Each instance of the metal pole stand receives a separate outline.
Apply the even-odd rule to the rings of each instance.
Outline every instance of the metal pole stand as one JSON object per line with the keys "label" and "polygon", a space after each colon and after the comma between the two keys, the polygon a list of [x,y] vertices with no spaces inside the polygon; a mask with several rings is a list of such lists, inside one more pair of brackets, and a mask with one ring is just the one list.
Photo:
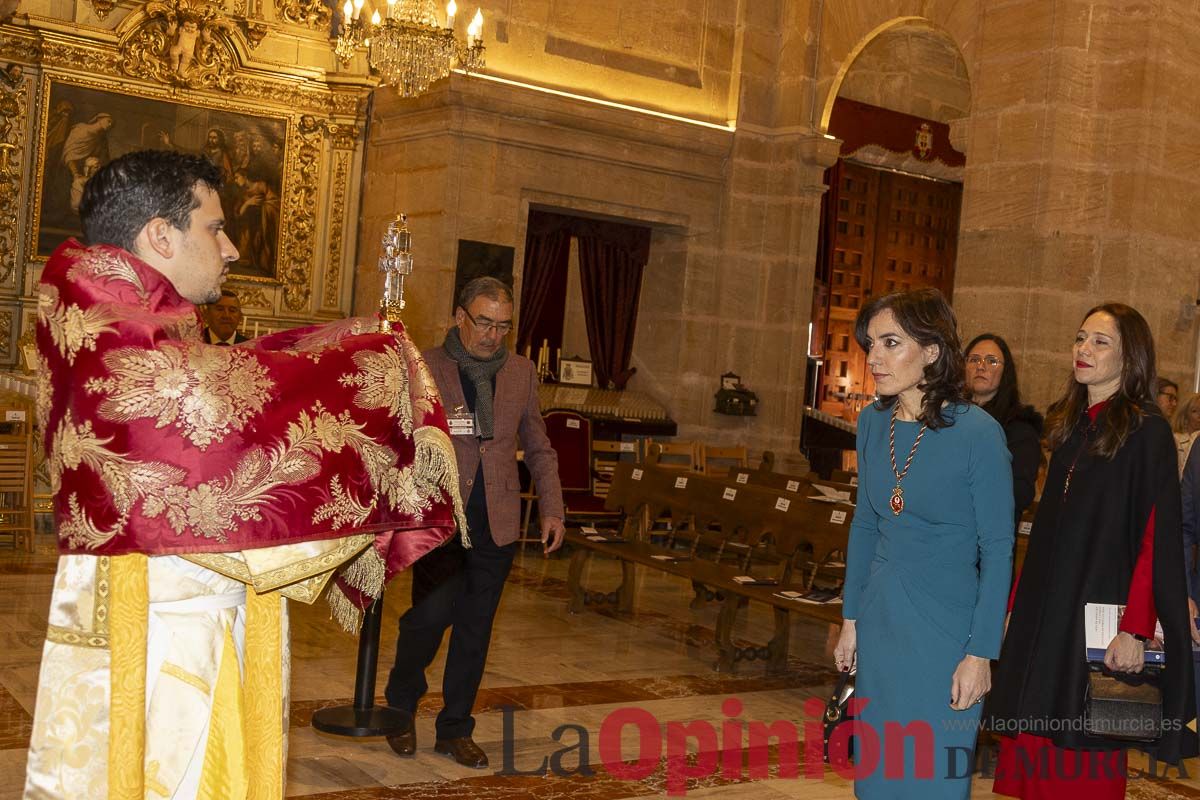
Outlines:
{"label": "metal pole stand", "polygon": [[328,707],[315,711],[312,718],[312,727],[325,733],[350,737],[392,736],[411,730],[413,722],[412,715],[406,711],[386,706],[376,706],[374,702],[383,600],[382,594],[365,612],[361,630],[358,654],[354,704]]}

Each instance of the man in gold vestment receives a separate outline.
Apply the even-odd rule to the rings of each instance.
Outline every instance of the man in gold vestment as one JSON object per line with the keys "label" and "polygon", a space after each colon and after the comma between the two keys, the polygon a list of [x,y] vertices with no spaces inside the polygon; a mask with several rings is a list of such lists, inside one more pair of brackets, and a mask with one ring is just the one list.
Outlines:
{"label": "man in gold vestment", "polygon": [[311,603],[325,589],[335,617],[350,630],[387,579],[451,537],[461,513],[456,467],[440,399],[420,355],[402,331],[378,334],[370,321],[354,320],[288,331],[226,348],[202,341],[196,305],[214,301],[237,250],[224,233],[219,170],[202,157],[146,150],[121,157],[101,169],[85,187],[79,210],[87,245],[69,239],[48,261],[39,286],[37,411],[46,449],[61,557],[53,589],[25,784],[27,798],[283,798],[289,656],[285,597]]}

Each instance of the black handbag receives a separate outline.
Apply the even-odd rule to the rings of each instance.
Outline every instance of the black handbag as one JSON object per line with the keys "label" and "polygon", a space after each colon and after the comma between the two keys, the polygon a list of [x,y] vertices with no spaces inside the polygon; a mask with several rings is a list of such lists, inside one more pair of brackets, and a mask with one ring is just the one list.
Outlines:
{"label": "black handbag", "polygon": [[[823,736],[824,758],[825,762],[829,763],[829,742],[832,734],[836,727],[852,718],[848,712],[848,704],[854,693],[855,688],[854,673],[846,672],[841,675],[834,691],[827,702],[823,718]],[[853,739],[848,740],[847,759],[853,756]]]}
{"label": "black handbag", "polygon": [[1157,671],[1148,670],[1139,674],[1115,673],[1093,666],[1089,672],[1084,705],[1084,731],[1090,735],[1110,739],[1137,742],[1150,742],[1160,738],[1162,731],[1162,698]]}

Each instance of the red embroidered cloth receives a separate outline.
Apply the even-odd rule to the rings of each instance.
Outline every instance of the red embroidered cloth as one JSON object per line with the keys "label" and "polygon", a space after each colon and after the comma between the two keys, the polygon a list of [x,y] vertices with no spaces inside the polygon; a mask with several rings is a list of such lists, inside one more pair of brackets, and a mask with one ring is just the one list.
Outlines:
{"label": "red embroidered cloth", "polygon": [[374,320],[351,320],[287,331],[230,348],[203,343],[198,312],[163,275],[128,252],[111,246],[85,247],[69,239],[48,260],[39,287],[37,339],[39,357],[37,411],[44,435],[61,552],[99,555],[228,552],[376,532],[374,548],[390,576],[451,536],[461,511],[454,458],[437,389],[417,349],[403,332],[373,334]]}

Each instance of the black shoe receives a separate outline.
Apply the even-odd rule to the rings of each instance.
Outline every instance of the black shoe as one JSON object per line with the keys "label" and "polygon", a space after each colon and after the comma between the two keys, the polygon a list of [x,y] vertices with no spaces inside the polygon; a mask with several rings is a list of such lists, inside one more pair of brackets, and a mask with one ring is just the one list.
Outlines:
{"label": "black shoe", "polygon": [[487,767],[489,763],[486,753],[469,736],[445,740],[439,738],[435,743],[435,752],[451,756],[458,764],[475,769],[482,769]]}
{"label": "black shoe", "polygon": [[416,748],[415,722],[407,731],[394,735],[386,737],[388,745],[398,755],[404,757],[411,757],[415,754]]}

